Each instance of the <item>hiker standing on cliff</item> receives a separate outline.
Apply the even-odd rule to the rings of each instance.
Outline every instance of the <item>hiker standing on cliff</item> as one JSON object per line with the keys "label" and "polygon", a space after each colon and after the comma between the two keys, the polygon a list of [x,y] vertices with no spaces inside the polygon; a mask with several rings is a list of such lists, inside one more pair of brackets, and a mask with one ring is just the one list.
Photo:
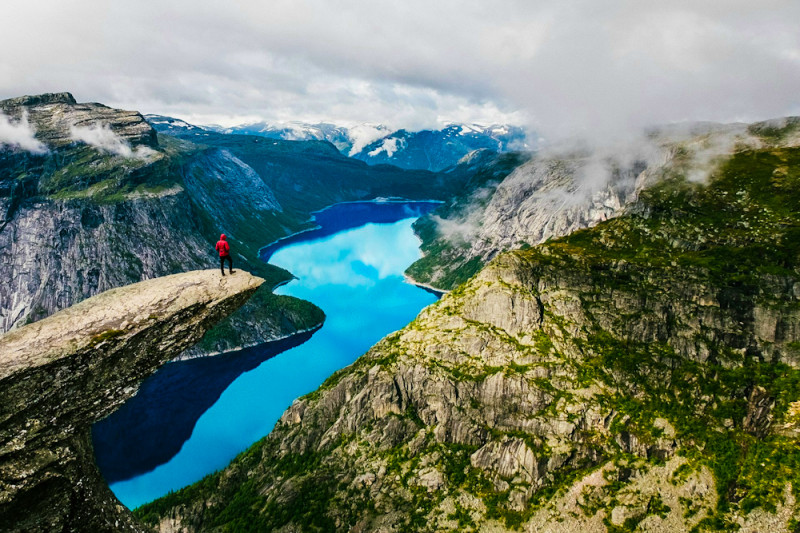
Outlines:
{"label": "hiker standing on cliff", "polygon": [[225,276],[224,268],[224,264],[226,260],[228,261],[230,274],[234,273],[232,266],[232,259],[230,255],[230,246],[226,239],[227,239],[225,234],[221,234],[220,239],[216,244],[216,250],[218,251],[220,259],[220,265],[221,271],[223,276]]}

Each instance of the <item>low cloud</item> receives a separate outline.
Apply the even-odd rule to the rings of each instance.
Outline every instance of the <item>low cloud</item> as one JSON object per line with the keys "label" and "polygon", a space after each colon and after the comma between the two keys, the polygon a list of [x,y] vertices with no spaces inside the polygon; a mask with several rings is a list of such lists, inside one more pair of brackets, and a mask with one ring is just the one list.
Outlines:
{"label": "low cloud", "polygon": [[364,147],[386,135],[391,132],[386,127],[377,125],[367,124],[360,124],[349,128],[350,139],[353,143],[349,155],[352,156],[360,152]]}
{"label": "low cloud", "polygon": [[373,150],[368,153],[369,156],[374,157],[378,155],[382,152],[386,152],[386,157],[391,157],[397,150],[403,148],[407,142],[401,138],[392,137],[384,140],[382,144]]}
{"label": "low cloud", "polygon": [[124,140],[111,130],[110,126],[105,124],[96,123],[87,127],[74,125],[70,127],[70,136],[72,140],[79,142],[83,142],[100,150],[127,158],[144,158],[151,154],[153,150],[147,147],[138,147],[134,149]]}
{"label": "low cloud", "polygon": [[[458,246],[468,245],[480,250],[481,242],[494,240],[499,231],[501,238],[524,237],[532,244],[619,214],[629,202],[634,201],[640,191],[658,181],[667,173],[680,175],[690,182],[707,183],[724,162],[738,150],[762,146],[767,142],[753,135],[746,124],[695,124],[670,125],[640,136],[630,135],[624,140],[591,141],[586,139],[565,141],[546,147],[502,181],[494,193],[492,186],[478,190],[459,212],[450,214],[448,218],[433,217],[439,236]],[[485,234],[483,228],[487,221],[492,232]],[[786,121],[777,121],[776,128]]]}
{"label": "low cloud", "polygon": [[16,121],[12,121],[12,119],[0,111],[0,147],[9,146],[9,147],[26,151],[36,154],[42,154],[48,151],[47,147],[40,141],[35,138],[35,132],[30,124],[26,113],[23,114],[20,120]]}
{"label": "low cloud", "polygon": [[549,142],[576,135],[604,139],[657,124],[694,120],[751,121],[800,113],[800,4],[797,0],[644,2],[632,0],[576,0],[569,2],[510,0],[503,2],[426,1],[376,2],[365,10],[363,1],[277,0],[267,3],[255,0],[197,2],[192,0],[109,2],[100,10],[91,0],[6,0],[0,47],[15,51],[0,62],[0,93],[8,97],[64,88],[83,99],[119,107],[181,117],[193,123],[218,123],[226,126],[249,121],[331,122],[344,125],[381,122],[394,128],[421,129],[448,123],[525,123]]}
{"label": "low cloud", "polygon": [[474,240],[480,230],[481,223],[484,218],[484,205],[488,202],[497,186],[497,182],[493,182],[474,191],[454,218],[442,218],[436,214],[431,217],[436,226],[438,235],[454,244],[461,245],[467,244]]}

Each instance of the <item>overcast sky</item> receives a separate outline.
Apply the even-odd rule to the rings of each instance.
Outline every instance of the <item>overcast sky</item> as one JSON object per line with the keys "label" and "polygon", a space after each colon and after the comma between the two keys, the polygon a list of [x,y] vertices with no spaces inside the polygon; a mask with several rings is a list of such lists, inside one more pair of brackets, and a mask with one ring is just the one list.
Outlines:
{"label": "overcast sky", "polygon": [[451,121],[484,123],[507,122],[529,125],[550,136],[588,132],[609,136],[650,124],[690,120],[747,121],[800,113],[800,0],[619,0],[486,1],[278,0],[241,1],[167,0],[108,1],[92,0],[3,0],[0,39],[0,98],[54,91],[71,91],[79,101],[98,101],[117,107],[176,116],[199,123],[233,124],[256,119],[377,123],[417,129]]}

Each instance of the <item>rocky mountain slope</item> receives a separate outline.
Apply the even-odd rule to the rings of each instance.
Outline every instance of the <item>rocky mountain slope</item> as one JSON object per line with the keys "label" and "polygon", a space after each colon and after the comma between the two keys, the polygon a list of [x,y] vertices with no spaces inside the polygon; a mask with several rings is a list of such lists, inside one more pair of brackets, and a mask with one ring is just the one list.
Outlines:
{"label": "rocky mountain slope", "polygon": [[399,130],[374,141],[356,153],[350,154],[355,158],[371,164],[389,164],[404,168],[440,171],[457,164],[459,160],[475,150],[489,150],[501,153],[512,151],[529,151],[531,148],[527,142],[525,132],[519,127],[503,125],[484,126],[457,124],[452,124],[440,130],[423,130],[414,132]]}
{"label": "rocky mountain slope", "polygon": [[[149,278],[214,265],[213,241],[223,229],[234,239],[237,264],[254,269],[270,281],[270,286],[289,278],[289,274],[258,261],[257,249],[264,242],[251,237],[256,234],[285,234],[294,222],[282,214],[280,203],[246,165],[224,150],[205,149],[167,137],[160,142],[155,132],[137,112],[114,110],[100,104],[78,104],[68,93],[19,98],[0,102],[0,109],[21,127],[23,119],[45,150],[37,152],[11,147],[0,150],[0,207],[4,216],[0,230],[0,248],[8,259],[0,267],[8,282],[0,287],[0,324],[3,330],[37,320],[104,290]],[[230,336],[233,346],[258,342],[319,323],[323,315],[313,306],[293,299],[274,297],[266,290],[249,306],[252,326],[246,334]],[[207,343],[206,351],[219,351],[218,343]]]}
{"label": "rocky mountain slope", "polygon": [[109,414],[136,393],[140,381],[201,338],[207,329],[242,305],[264,281],[243,271],[222,279],[215,270],[189,272],[151,280],[104,292],[36,323],[21,327],[0,337],[0,530],[5,531],[142,531],[142,527],[133,520],[129,511],[116,500],[94,464],[90,431],[91,424]]}
{"label": "rocky mountain slope", "polygon": [[296,299],[272,295],[268,289],[291,278],[291,274],[261,262],[258,248],[291,233],[312,227],[311,212],[336,202],[390,196],[445,199],[462,186],[464,177],[401,170],[390,167],[375,168],[343,156],[328,142],[281,141],[241,135],[226,135],[187,126],[179,136],[158,135],[139,113],[108,108],[100,104],[80,104],[68,92],[17,98],[0,102],[0,111],[29,144],[0,144],[0,250],[9,259],[0,265],[0,274],[12,282],[0,286],[0,332],[42,318],[103,290],[150,278],[215,265],[213,245],[220,233],[225,232],[233,242],[234,262],[269,281],[243,309],[214,329],[189,355],[218,352],[259,343],[319,325],[325,316],[318,308]]}
{"label": "rocky mountain slope", "polygon": [[230,467],[190,487],[137,510],[136,516],[163,531],[254,530],[297,531],[754,531],[794,531],[800,517],[797,501],[800,419],[800,149],[786,146],[796,127],[791,123],[755,131],[773,147],[738,147],[723,161],[715,161],[704,181],[695,180],[696,161],[676,154],[668,171],[645,183],[622,215],[536,246],[496,255],[482,271],[423,312],[412,324],[382,341],[354,364],[331,377],[319,390],[295,402],[270,435],[237,458]]}
{"label": "rocky mountain slope", "polygon": [[654,130],[646,138],[616,146],[597,148],[582,146],[555,147],[534,157],[498,183],[476,183],[462,195],[454,197],[446,208],[417,222],[415,227],[421,238],[426,257],[408,269],[408,274],[418,281],[443,289],[449,289],[464,281],[498,253],[505,250],[531,246],[559,237],[619,215],[637,200],[638,192],[651,183],[674,173],[682,173],[693,181],[703,181],[717,162],[728,157],[737,149],[797,146],[800,142],[797,118],[752,124],[698,124]]}

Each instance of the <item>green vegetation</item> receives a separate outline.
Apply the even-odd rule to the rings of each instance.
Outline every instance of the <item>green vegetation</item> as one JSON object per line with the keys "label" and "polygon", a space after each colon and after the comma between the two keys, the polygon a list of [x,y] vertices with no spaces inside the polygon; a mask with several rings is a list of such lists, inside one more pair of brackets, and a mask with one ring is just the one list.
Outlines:
{"label": "green vegetation", "polygon": [[207,332],[196,347],[206,352],[225,351],[259,341],[259,337],[251,339],[247,336],[252,328],[241,322],[245,316],[250,324],[258,324],[261,329],[274,333],[302,331],[314,328],[322,324],[325,319],[325,314],[321,309],[309,302],[294,297],[272,294],[270,286],[262,286],[241,309],[227,319],[220,322]]}
{"label": "green vegetation", "polygon": [[[435,416],[429,406],[406,405],[406,410],[366,422],[354,435],[316,450],[309,456],[277,452],[278,446],[307,438],[313,447],[330,427],[282,427],[234,463],[231,472],[258,472],[245,480],[218,481],[202,498],[193,492],[163,507],[159,501],[136,512],[160,517],[176,504],[195,505],[217,501],[204,511],[204,520],[221,528],[259,524],[263,529],[293,523],[303,530],[346,529],[358,521],[395,510],[399,529],[428,530],[439,520],[449,520],[463,530],[479,529],[484,520],[497,520],[507,528],[519,528],[589,473],[602,468],[605,483],[588,491],[576,512],[590,518],[602,511],[605,527],[613,533],[636,531],[645,519],[679,513],[697,531],[735,529],[734,514],[744,516],[757,507],[773,512],[783,501],[788,485],[800,497],[800,371],[795,367],[798,345],[766,329],[755,311],[795,317],[798,309],[794,288],[800,279],[800,148],[739,151],[718,167],[707,184],[692,183],[675,171],[641,194],[635,211],[546,244],[499,257],[489,268],[518,269],[533,282],[526,288],[480,278],[518,297],[538,297],[543,308],[542,327],[523,343],[499,328],[463,317],[461,306],[485,287],[474,281],[458,287],[430,313],[408,326],[407,335],[393,334],[350,367],[334,374],[319,390],[307,396],[306,412],[330,421],[345,419],[352,404],[325,401],[354,389],[326,394],[347,379],[378,365],[390,375],[395,367],[422,365],[428,374],[459,385],[456,410],[481,444],[519,438],[541,461],[569,454],[571,459],[542,473],[535,490],[521,507],[512,502],[532,487],[519,476],[505,476],[473,466],[473,455],[482,446],[440,442],[442,426],[424,424]],[[602,428],[576,426],[565,444],[488,417],[496,407],[471,394],[488,376],[501,372],[510,379],[524,380],[542,398],[539,412],[518,413],[512,399],[505,397],[508,413],[530,420],[581,422],[584,410],[610,414]],[[677,505],[659,495],[631,491],[631,473],[663,466],[675,452],[686,460],[663,481],[680,488],[701,472],[712,472],[717,490],[716,505],[680,497]],[[495,367],[461,350],[453,340],[473,337],[499,345],[516,359]],[[386,468],[382,486],[391,497],[376,496],[349,483],[364,465]],[[424,357],[415,345],[421,331],[453,351],[446,358]],[[442,486],[430,492],[417,481],[423,468],[442,473]],[[611,523],[610,510],[633,496],[641,498],[620,523]],[[424,242],[439,244],[429,219],[418,226]],[[452,329],[425,328],[461,314]],[[455,502],[442,514],[444,499]],[[265,490],[281,482],[282,491]]]}
{"label": "green vegetation", "polygon": [[91,346],[95,346],[100,344],[106,341],[120,336],[126,333],[122,330],[110,329],[92,337],[90,344]]}
{"label": "green vegetation", "polygon": [[466,218],[469,213],[486,206],[499,183],[516,168],[528,160],[529,156],[521,153],[507,153],[498,155],[476,168],[456,168],[455,172],[464,173],[468,176],[464,188],[444,205],[435,211],[421,218],[414,223],[414,228],[421,241],[422,258],[411,265],[406,271],[409,276],[420,283],[425,283],[444,290],[450,290],[463,283],[477,273],[486,263],[478,256],[465,261],[465,255],[470,246],[465,240],[441,235],[439,228],[439,219],[445,219],[458,222]]}
{"label": "green vegetation", "polygon": [[770,143],[777,144],[783,142],[792,135],[800,132],[800,117],[789,117],[787,118],[753,124],[748,127],[748,132],[753,135],[757,136]]}
{"label": "green vegetation", "polygon": [[[430,241],[421,235],[422,224],[415,224],[415,228],[422,239],[421,247],[425,255],[406,269],[406,274],[416,281],[423,283],[432,283],[432,286],[446,290],[451,289],[465,282],[483,268],[485,263],[477,257],[464,261],[462,255],[464,251],[460,249],[447,239],[439,238]],[[437,273],[441,275],[433,282],[432,278]],[[430,221],[425,221],[425,225],[434,224]]]}
{"label": "green vegetation", "polygon": [[[692,184],[677,176],[641,193],[641,215],[623,216],[523,253],[535,267],[582,272],[600,290],[618,290],[656,301],[664,291],[677,291],[680,284],[705,288],[718,299],[721,309],[742,324],[753,324],[752,308],[759,304],[780,310],[792,307],[790,296],[763,290],[781,279],[797,282],[800,247],[800,149],[738,152],[717,171],[708,185]],[[603,329],[596,323],[585,339],[576,339],[581,352],[595,355],[574,362],[578,378],[585,385],[598,380],[617,393],[600,398],[606,407],[627,415],[624,427],[612,428],[612,434],[626,429],[644,442],[652,442],[660,436],[652,423],[658,416],[671,421],[685,446],[683,452],[694,462],[708,465],[715,477],[719,494],[717,514],[703,523],[710,527],[726,527],[721,518],[734,505],[746,512],[759,506],[774,511],[788,483],[800,488],[800,441],[779,433],[761,434],[753,422],[749,428],[744,423],[751,409],[748,399],[754,390],[763,390],[763,396],[774,403],[772,427],[779,427],[791,403],[800,399],[800,371],[751,348],[743,353],[711,338],[698,339],[708,352],[704,363],[679,355],[670,346],[652,342],[640,342]],[[732,343],[744,342],[742,333],[729,334]],[[619,322],[620,328],[635,316]]]}
{"label": "green vegetation", "polygon": [[[714,287],[734,286],[755,290],[764,275],[796,275],[800,249],[800,221],[797,216],[800,203],[800,149],[738,152],[716,172],[709,185],[692,183],[679,176],[672,177],[640,194],[641,210],[647,215],[621,217],[547,244],[550,261],[596,269],[622,259],[639,268],[665,269],[665,276],[681,271],[708,277]],[[547,260],[537,247],[529,252],[540,261]],[[617,283],[625,281],[617,274]]]}

